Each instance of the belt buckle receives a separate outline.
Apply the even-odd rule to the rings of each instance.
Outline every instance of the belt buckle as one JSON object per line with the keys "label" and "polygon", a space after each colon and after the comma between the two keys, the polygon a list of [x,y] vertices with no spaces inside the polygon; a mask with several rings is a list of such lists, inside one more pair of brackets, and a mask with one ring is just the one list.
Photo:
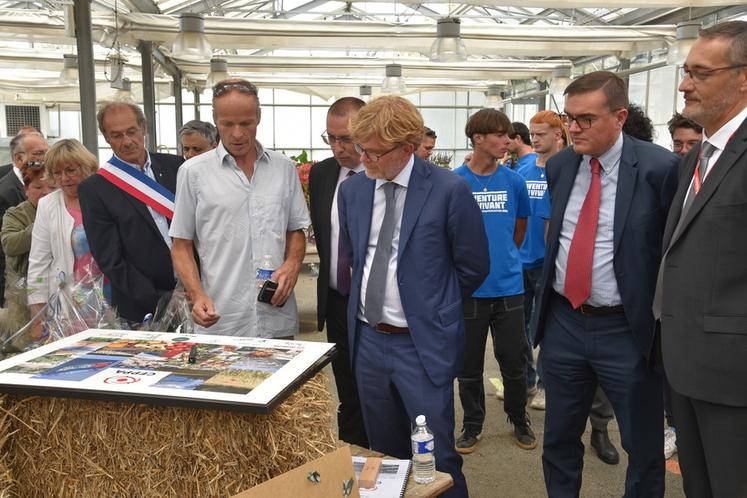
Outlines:
{"label": "belt buckle", "polygon": [[581,314],[585,316],[589,316],[591,314],[587,312],[588,306],[589,305],[583,304],[581,304],[578,309],[581,313]]}

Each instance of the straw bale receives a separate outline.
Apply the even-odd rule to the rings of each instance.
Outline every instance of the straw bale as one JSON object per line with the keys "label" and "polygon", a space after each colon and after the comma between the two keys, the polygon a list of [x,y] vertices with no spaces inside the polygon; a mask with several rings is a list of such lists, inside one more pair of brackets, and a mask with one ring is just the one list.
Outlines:
{"label": "straw bale", "polygon": [[0,496],[47,497],[212,497],[231,496],[314,459],[335,449],[335,437],[332,431],[332,403],[325,373],[318,373],[268,415],[213,410],[153,406],[140,404],[47,397],[5,395],[0,397],[0,477]]}

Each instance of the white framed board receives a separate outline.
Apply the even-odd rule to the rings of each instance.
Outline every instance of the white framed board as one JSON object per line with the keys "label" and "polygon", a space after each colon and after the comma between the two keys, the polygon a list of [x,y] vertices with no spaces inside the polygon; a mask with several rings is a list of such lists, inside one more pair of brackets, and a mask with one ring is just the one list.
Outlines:
{"label": "white framed board", "polygon": [[327,343],[224,336],[117,330],[89,329],[0,362],[0,392],[110,400],[267,413],[331,360],[335,353],[335,345]]}

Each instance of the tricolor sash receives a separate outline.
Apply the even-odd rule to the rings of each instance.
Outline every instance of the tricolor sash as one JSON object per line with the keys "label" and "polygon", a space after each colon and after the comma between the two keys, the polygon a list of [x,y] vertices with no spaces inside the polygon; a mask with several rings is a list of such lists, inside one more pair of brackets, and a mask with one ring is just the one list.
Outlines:
{"label": "tricolor sash", "polygon": [[113,155],[110,160],[101,166],[98,173],[120,189],[144,203],[151,208],[169,219],[173,218],[175,195],[163,186],[138,169],[124,162]]}

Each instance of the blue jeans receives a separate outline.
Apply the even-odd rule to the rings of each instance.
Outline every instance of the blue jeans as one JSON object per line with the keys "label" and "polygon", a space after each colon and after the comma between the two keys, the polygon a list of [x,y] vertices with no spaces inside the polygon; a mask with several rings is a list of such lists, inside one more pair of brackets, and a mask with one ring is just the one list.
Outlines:
{"label": "blue jeans", "polygon": [[535,370],[533,355],[533,346],[534,338],[532,333],[533,327],[532,318],[534,315],[536,296],[539,296],[540,286],[540,282],[543,269],[541,265],[540,267],[523,270],[524,288],[524,316],[525,330],[528,344],[527,355],[527,389],[536,386],[541,387],[542,383],[538,373],[539,367]]}

